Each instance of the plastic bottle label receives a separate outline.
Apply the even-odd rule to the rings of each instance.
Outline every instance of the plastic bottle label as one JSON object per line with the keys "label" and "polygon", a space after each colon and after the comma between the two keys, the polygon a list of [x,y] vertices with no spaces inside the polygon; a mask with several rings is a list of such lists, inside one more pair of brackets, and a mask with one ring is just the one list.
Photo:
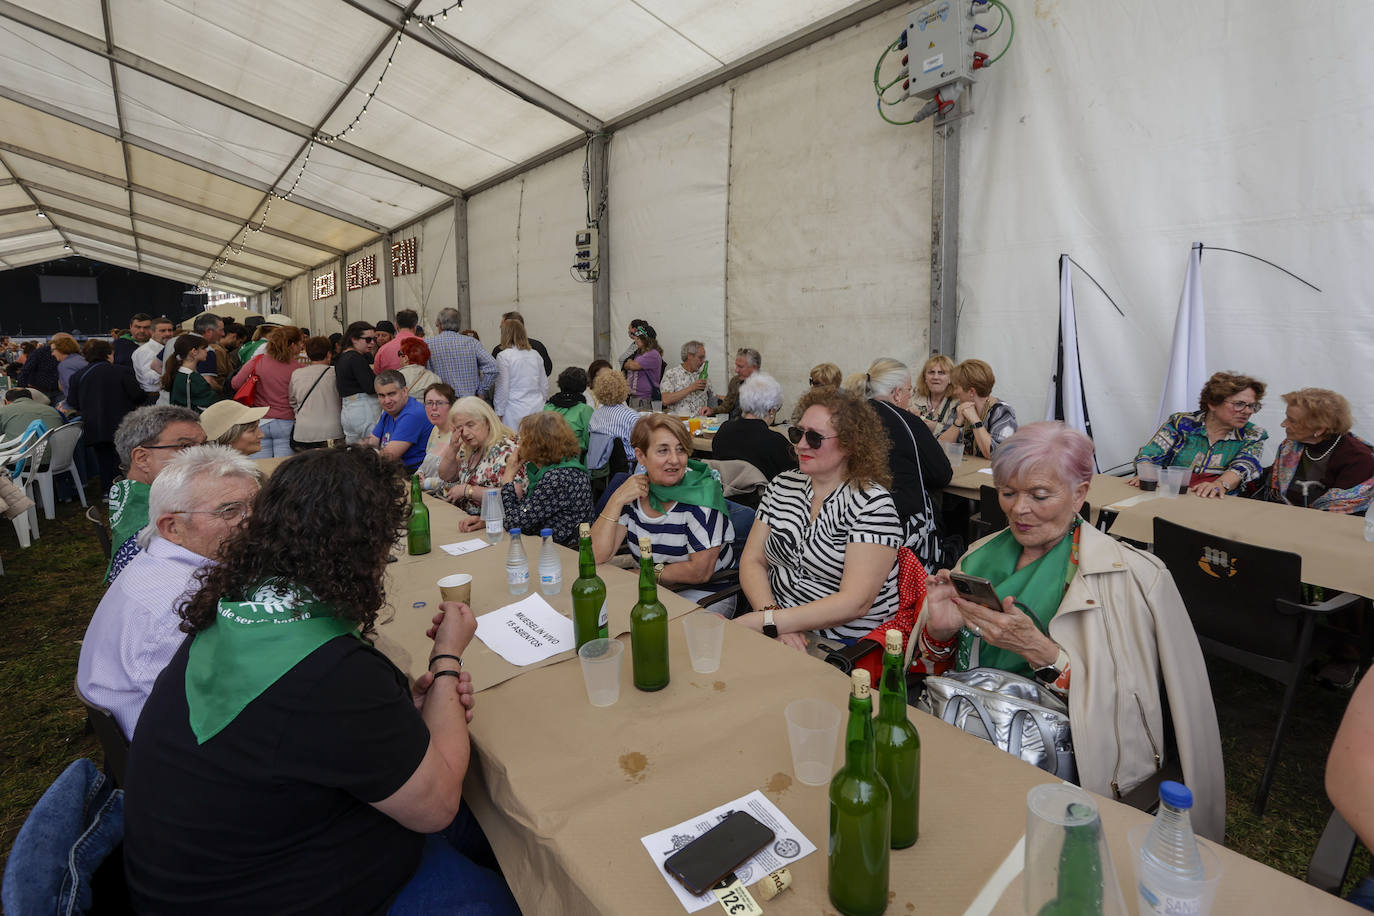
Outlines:
{"label": "plastic bottle label", "polygon": [[530,574],[528,568],[524,566],[518,567],[507,567],[507,573],[508,585],[524,584],[528,582]]}
{"label": "plastic bottle label", "polygon": [[608,611],[605,601],[602,602],[598,617],[598,626],[600,629],[604,629],[608,627]]}
{"label": "plastic bottle label", "polygon": [[1181,897],[1162,891],[1157,893],[1146,887],[1145,883],[1138,883],[1141,916],[1152,914],[1156,916],[1200,916],[1203,912],[1203,902],[1200,896],[1189,896]]}
{"label": "plastic bottle label", "polygon": [[554,571],[541,571],[540,579],[542,584],[549,585],[562,582],[561,569]]}

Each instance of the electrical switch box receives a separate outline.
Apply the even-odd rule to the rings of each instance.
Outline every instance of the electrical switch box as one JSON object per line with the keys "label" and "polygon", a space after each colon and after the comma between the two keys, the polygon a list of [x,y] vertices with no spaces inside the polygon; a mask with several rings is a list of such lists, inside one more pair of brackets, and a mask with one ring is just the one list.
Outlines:
{"label": "electrical switch box", "polygon": [[597,229],[593,227],[584,228],[575,232],[575,244],[574,269],[593,276],[598,272],[599,264],[598,242]]}
{"label": "electrical switch box", "polygon": [[971,0],[936,0],[915,9],[908,14],[907,33],[910,81],[909,94],[929,101],[939,89],[956,82],[973,83],[972,66],[973,54],[972,31],[975,21],[970,14]]}

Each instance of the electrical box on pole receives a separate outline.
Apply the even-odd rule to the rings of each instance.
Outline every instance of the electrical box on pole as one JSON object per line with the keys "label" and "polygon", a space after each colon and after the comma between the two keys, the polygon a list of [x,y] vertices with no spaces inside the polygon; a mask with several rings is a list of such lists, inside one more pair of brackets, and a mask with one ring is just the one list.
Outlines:
{"label": "electrical box on pole", "polygon": [[909,95],[928,100],[939,90],[957,82],[969,83],[973,81],[974,50],[973,46],[975,22],[969,11],[969,0],[937,0],[912,10],[908,15],[906,36],[910,78]]}

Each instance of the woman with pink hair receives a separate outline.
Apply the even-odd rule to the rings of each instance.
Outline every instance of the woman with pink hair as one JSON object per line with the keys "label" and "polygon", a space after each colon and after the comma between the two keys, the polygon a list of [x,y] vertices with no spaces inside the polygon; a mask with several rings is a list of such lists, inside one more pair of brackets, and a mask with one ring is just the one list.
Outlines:
{"label": "woman with pink hair", "polygon": [[1001,605],[988,607],[957,592],[947,570],[929,581],[926,603],[916,627],[919,649],[930,664],[961,670],[987,666],[1033,678],[1067,699],[1079,778],[1083,788],[1118,798],[1156,773],[1166,763],[1165,714],[1166,697],[1186,781],[1199,801],[1193,816],[1197,831],[1219,841],[1223,833],[1225,798],[1220,741],[1206,668],[1190,619],[1169,571],[1152,555],[1115,540],[1082,521],[1079,515],[1093,475],[1093,443],[1084,435],[1056,421],[1024,425],[992,454],[993,480],[1010,527],[975,543],[959,562],[959,571],[989,581]]}

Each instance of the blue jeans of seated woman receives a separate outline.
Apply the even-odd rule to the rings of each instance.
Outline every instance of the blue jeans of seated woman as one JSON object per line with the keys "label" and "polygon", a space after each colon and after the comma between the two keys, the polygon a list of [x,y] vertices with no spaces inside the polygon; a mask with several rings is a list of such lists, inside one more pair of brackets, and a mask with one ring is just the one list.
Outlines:
{"label": "blue jeans of seated woman", "polygon": [[427,836],[418,868],[388,909],[388,916],[410,916],[414,914],[458,913],[480,916],[520,916],[520,911],[502,875],[478,862],[495,862],[484,834],[464,803],[451,825],[442,832]]}
{"label": "blue jeans of seated woman", "polygon": [[290,444],[290,440],[294,427],[294,420],[278,419],[263,419],[259,424],[259,429],[262,433],[261,450],[251,457],[258,459],[264,459],[276,457],[285,457],[293,454]]}

